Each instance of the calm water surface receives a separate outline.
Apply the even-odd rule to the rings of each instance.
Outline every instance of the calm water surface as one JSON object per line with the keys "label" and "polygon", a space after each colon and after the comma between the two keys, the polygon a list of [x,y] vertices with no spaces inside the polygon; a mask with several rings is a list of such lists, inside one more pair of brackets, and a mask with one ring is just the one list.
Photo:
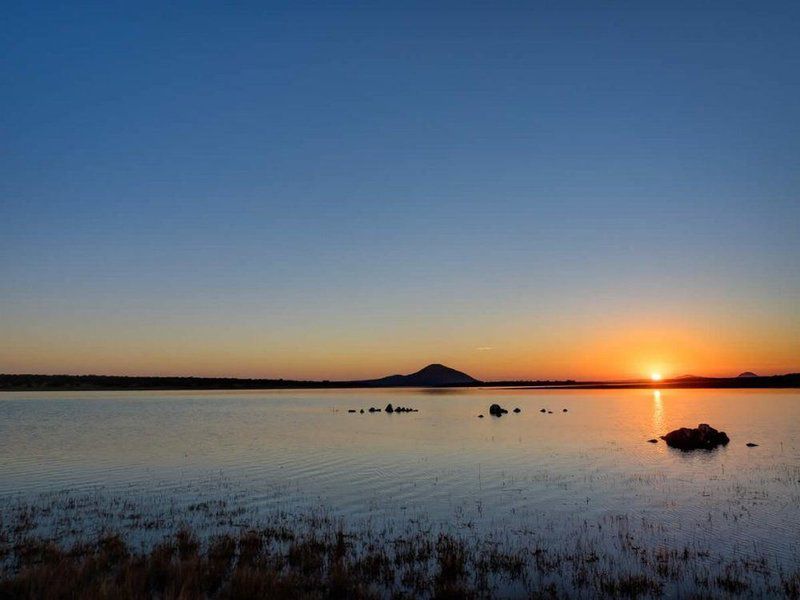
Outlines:
{"label": "calm water surface", "polygon": [[[129,498],[132,503],[158,511],[167,505],[177,516],[200,501],[224,501],[237,506],[243,519],[280,511],[322,510],[353,522],[422,522],[432,527],[476,532],[536,530],[554,541],[573,535],[602,536],[612,523],[616,536],[629,532],[673,545],[715,546],[720,538],[731,555],[755,553],[788,566],[799,564],[796,540],[800,538],[800,394],[796,391],[682,390],[552,391],[476,390],[356,390],[308,391],[0,393],[0,510],[7,511],[23,502],[46,502],[48,498]],[[728,447],[710,452],[683,453],[646,441],[681,426],[695,426],[703,421],[727,432],[732,440]],[[351,414],[346,411],[390,403],[419,408],[414,414]],[[497,419],[487,416],[491,402],[523,411]]]}

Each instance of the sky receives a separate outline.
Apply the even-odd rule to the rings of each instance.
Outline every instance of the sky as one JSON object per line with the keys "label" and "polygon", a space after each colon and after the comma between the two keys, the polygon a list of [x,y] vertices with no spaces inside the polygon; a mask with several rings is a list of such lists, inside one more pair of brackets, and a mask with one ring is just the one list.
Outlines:
{"label": "sky", "polygon": [[345,379],[414,371],[431,362],[444,363],[483,379],[612,378],[665,374],[735,375],[745,369],[767,374],[800,370],[800,3],[726,2],[336,3],[17,3],[4,7],[0,40],[0,372],[231,376]]}

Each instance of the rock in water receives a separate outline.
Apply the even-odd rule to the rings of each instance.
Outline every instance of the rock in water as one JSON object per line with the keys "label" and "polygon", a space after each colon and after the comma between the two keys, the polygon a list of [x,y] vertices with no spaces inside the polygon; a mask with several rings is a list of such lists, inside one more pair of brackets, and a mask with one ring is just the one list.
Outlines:
{"label": "rock in water", "polygon": [[748,447],[758,447],[758,444],[750,442],[745,445]]}
{"label": "rock in water", "polygon": [[512,411],[515,413],[520,413],[521,411],[522,410],[518,407],[517,407]]}
{"label": "rock in water", "polygon": [[393,406],[390,402],[385,408],[385,412],[390,413],[394,412]]}
{"label": "rock in water", "polygon": [[683,450],[708,449],[712,449],[719,445],[724,445],[728,444],[730,440],[726,433],[715,429],[707,424],[701,424],[696,428],[681,428],[668,433],[661,438],[666,441],[667,445],[671,447]]}
{"label": "rock in water", "polygon": [[492,404],[489,409],[489,412],[491,415],[499,417],[508,412],[508,411],[497,404]]}
{"label": "rock in water", "polygon": [[658,440],[654,438],[653,439],[649,439],[648,442],[654,444],[658,443]]}

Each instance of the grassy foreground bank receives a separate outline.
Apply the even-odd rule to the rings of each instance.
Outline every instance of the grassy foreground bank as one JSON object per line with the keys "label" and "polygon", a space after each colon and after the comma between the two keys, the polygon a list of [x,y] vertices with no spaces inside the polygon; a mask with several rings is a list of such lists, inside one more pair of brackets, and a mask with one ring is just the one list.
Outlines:
{"label": "grassy foreground bank", "polygon": [[640,547],[633,538],[626,541],[620,555],[610,556],[579,544],[556,551],[538,546],[533,536],[529,543],[508,549],[490,538],[466,538],[421,530],[389,539],[366,530],[348,531],[341,522],[316,516],[296,520],[286,517],[269,525],[203,538],[186,527],[154,544],[137,549],[120,533],[105,533],[90,541],[77,541],[67,545],[31,535],[5,522],[0,540],[0,598],[186,598],[448,598],[525,597],[529,598],[596,597],[642,598],[668,596],[715,598],[764,596],[800,598],[800,571],[786,573],[772,569],[767,561],[720,561],[700,551]]}

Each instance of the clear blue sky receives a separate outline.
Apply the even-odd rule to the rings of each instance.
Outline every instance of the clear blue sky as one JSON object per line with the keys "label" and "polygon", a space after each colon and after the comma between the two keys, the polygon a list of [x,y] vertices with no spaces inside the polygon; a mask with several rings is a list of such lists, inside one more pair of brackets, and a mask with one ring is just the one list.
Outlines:
{"label": "clear blue sky", "polygon": [[565,3],[407,3],[293,7],[289,4],[19,3],[6,6],[0,29],[0,372],[110,372],[342,377],[410,370],[436,360],[486,377],[634,375],[651,364],[668,371],[784,370],[800,366],[800,7],[797,2],[652,3],[648,2]]}

